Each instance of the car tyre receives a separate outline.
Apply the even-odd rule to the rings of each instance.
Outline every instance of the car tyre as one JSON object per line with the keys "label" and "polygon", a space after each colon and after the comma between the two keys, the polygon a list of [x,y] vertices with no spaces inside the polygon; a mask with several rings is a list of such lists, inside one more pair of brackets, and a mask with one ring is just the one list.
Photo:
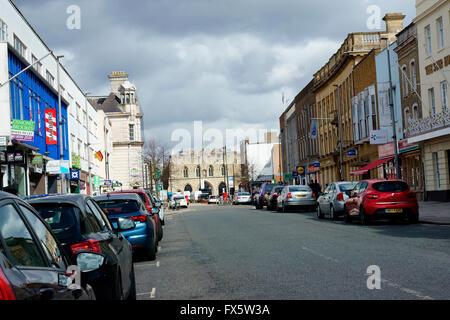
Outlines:
{"label": "car tyre", "polygon": [[366,226],[369,225],[369,218],[365,212],[364,207],[361,207],[360,210],[360,218],[361,224]]}
{"label": "car tyre", "polygon": [[419,217],[418,213],[417,215],[410,213],[408,216],[408,223],[411,224],[417,224],[419,221]]}
{"label": "car tyre", "polygon": [[320,205],[318,205],[317,208],[316,213],[317,211],[317,218],[319,219],[323,219],[324,217],[324,215],[320,207]]}
{"label": "car tyre", "polygon": [[148,249],[147,247],[147,250],[146,255],[149,260],[152,261],[156,260],[157,244],[157,243],[154,238],[152,242],[152,243]]}
{"label": "car tyre", "polygon": [[163,230],[162,223],[161,219],[157,218],[159,219],[158,223],[159,221],[158,236],[158,242],[162,240],[163,238]]}
{"label": "car tyre", "polygon": [[282,211],[283,213],[287,213],[287,209],[288,210],[285,204],[283,203]]}
{"label": "car tyre", "polygon": [[333,206],[330,206],[330,218],[334,221],[338,220],[337,219],[337,216]]}
{"label": "car tyre", "polygon": [[129,294],[127,300],[131,301],[135,301],[137,296],[136,291],[136,285],[134,269],[134,265],[133,264],[131,271],[132,275],[131,276],[131,286]]}

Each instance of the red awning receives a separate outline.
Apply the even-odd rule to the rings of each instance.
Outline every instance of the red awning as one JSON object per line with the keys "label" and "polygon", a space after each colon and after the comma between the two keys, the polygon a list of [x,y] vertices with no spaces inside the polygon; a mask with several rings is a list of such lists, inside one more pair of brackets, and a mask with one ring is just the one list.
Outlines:
{"label": "red awning", "polygon": [[391,158],[380,159],[370,164],[363,167],[358,170],[351,172],[351,175],[361,175],[366,173],[370,170],[376,168],[389,161],[395,158],[393,157],[389,157]]}

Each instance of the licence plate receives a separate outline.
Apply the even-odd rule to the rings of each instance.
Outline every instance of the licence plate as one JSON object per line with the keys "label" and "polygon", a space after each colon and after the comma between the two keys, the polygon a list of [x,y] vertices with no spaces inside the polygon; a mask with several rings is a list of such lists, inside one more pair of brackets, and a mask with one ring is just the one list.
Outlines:
{"label": "licence plate", "polygon": [[300,198],[306,198],[306,195],[298,195],[295,197]]}
{"label": "licence plate", "polygon": [[387,209],[385,210],[387,214],[388,213],[403,213],[403,209],[399,208],[401,209]]}

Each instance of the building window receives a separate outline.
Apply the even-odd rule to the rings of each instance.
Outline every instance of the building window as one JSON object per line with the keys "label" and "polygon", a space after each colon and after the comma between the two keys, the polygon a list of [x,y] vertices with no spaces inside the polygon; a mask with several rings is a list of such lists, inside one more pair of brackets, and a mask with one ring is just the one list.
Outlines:
{"label": "building window", "polygon": [[431,114],[434,115],[435,115],[436,111],[435,101],[435,97],[434,88],[430,88],[428,91],[429,95],[429,101],[431,108]]}
{"label": "building window", "polygon": [[439,43],[439,49],[443,49],[444,47],[444,35],[443,20],[441,16],[437,21],[437,27]]}
{"label": "building window", "polygon": [[196,171],[196,177],[199,177],[199,179],[201,175],[201,171],[199,166],[197,166]]}
{"label": "building window", "polygon": [[410,73],[412,86],[411,90],[414,92],[416,89],[417,85],[417,81],[416,70],[415,62],[413,59],[410,63]]}
{"label": "building window", "polygon": [[210,177],[214,176],[214,170],[212,166],[210,166],[208,172],[208,173]]}
{"label": "building window", "polygon": [[8,40],[7,25],[4,21],[0,19],[0,41],[6,41]]}
{"label": "building window", "polygon": [[188,172],[188,168],[186,167],[184,167],[183,172],[183,174],[184,178],[188,178],[189,176]]}
{"label": "building window", "polygon": [[47,70],[46,73],[46,79],[48,83],[52,86],[54,86],[54,83],[55,79],[51,73]]}
{"label": "building window", "polygon": [[419,113],[418,106],[416,103],[413,107],[413,118],[414,120],[418,120],[419,118]]}
{"label": "building window", "polygon": [[38,60],[33,54],[32,57],[32,64],[34,69],[40,74],[42,69],[42,63],[38,62]]}
{"label": "building window", "polygon": [[222,176],[225,176],[226,175],[225,166],[222,166],[221,169]]}
{"label": "building window", "polygon": [[26,47],[23,43],[18,37],[14,35],[14,47],[19,53],[22,57],[26,58]]}
{"label": "building window", "polygon": [[448,82],[445,81],[441,82],[441,89],[442,103],[442,107],[443,111],[446,110],[447,110],[448,104],[448,88],[447,83]]}
{"label": "building window", "polygon": [[439,157],[437,152],[436,152],[434,153],[433,154],[433,158],[435,165],[436,177],[435,175],[436,181],[436,186],[439,191],[441,186],[440,184],[440,180],[439,163]]}
{"label": "building window", "polygon": [[135,139],[134,128],[134,124],[129,124],[129,141],[134,141]]}
{"label": "building window", "polygon": [[429,25],[426,27],[425,28],[426,46],[428,55],[430,56],[432,54],[432,50],[431,33],[431,29]]}
{"label": "building window", "polygon": [[408,96],[409,90],[407,75],[407,70],[406,66],[403,66],[402,69],[402,75],[403,95],[404,97]]}

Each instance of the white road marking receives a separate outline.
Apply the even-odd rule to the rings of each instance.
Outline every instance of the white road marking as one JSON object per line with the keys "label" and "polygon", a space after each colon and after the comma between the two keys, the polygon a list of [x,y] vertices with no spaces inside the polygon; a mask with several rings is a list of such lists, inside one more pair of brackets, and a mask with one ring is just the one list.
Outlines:
{"label": "white road marking", "polygon": [[421,293],[415,290],[403,287],[400,285],[389,280],[385,279],[381,279],[381,282],[387,285],[388,286],[398,289],[404,292],[414,296],[421,299],[426,300],[435,300],[432,297],[424,295]]}
{"label": "white road marking", "polygon": [[160,267],[160,261],[157,261],[156,263],[156,267]]}
{"label": "white road marking", "polygon": [[340,262],[337,259],[324,255],[316,251],[303,246],[302,245],[302,249],[311,253],[327,260],[332,261],[338,263],[336,262]]}
{"label": "white road marking", "polygon": [[150,295],[150,298],[154,299],[156,295],[155,296],[156,292],[156,288],[153,288],[151,292],[145,293],[141,293],[137,294],[137,296]]}

